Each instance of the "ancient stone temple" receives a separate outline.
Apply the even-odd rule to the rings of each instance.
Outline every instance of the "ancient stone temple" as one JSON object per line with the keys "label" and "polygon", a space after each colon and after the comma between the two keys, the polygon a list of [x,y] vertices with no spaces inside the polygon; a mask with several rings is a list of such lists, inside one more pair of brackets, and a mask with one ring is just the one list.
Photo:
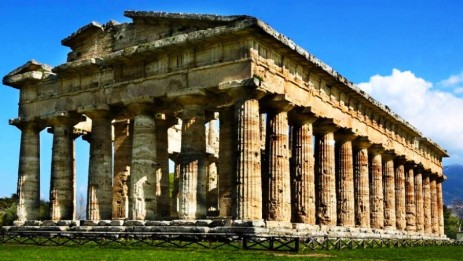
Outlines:
{"label": "ancient stone temple", "polygon": [[[20,90],[19,116],[9,122],[21,131],[18,183],[18,225],[28,226],[73,225],[68,227],[88,226],[147,227],[163,226],[175,230],[189,225],[206,232],[239,231],[268,234],[311,235],[345,237],[444,239],[442,185],[444,179],[441,160],[448,153],[404,120],[376,101],[328,66],[258,19],[246,16],[191,15],[151,12],[127,11],[125,15],[133,20],[129,23],[90,23],[63,40],[62,44],[70,48],[66,63],[53,67],[32,60],[5,76],[2,83]],[[74,144],[80,135],[90,144],[87,204],[87,220],[76,221],[75,162]],[[40,132],[46,128],[53,135],[50,189],[50,221],[38,221],[40,168]]]}

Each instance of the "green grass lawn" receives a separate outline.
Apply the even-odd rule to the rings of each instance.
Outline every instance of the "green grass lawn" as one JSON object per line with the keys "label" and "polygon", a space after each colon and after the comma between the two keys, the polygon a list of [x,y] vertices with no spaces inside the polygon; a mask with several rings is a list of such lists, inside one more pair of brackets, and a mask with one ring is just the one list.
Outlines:
{"label": "green grass lawn", "polygon": [[420,247],[406,248],[382,248],[368,249],[320,251],[314,251],[304,250],[297,253],[245,250],[229,250],[217,249],[218,250],[202,249],[153,248],[147,247],[117,247],[89,245],[85,246],[46,246],[22,245],[10,243],[0,244],[0,260],[76,260],[80,261],[89,260],[136,260],[138,261],[147,260],[238,260],[242,261],[247,260],[365,260],[463,260],[463,247],[453,246]]}

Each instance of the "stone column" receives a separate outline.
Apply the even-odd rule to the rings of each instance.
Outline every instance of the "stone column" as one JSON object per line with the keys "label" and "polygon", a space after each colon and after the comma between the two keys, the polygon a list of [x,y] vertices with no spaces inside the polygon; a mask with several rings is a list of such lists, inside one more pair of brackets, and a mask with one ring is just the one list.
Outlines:
{"label": "stone column", "polygon": [[354,183],[354,170],[352,141],[355,137],[351,130],[342,129],[336,132],[335,136],[336,138],[336,175],[337,207],[337,226],[352,227],[355,225],[355,218]]}
{"label": "stone column", "polygon": [[157,165],[156,158],[156,135],[155,120],[153,110],[153,104],[148,102],[133,102],[128,105],[128,109],[134,114],[133,120],[132,155],[129,191],[129,219],[136,220],[148,220],[157,218],[157,202],[155,193],[156,185],[156,177],[155,173]]}
{"label": "stone column", "polygon": [[266,213],[266,220],[271,221],[291,222],[291,206],[290,169],[289,158],[290,154],[289,145],[289,137],[288,112],[293,106],[284,100],[270,101],[270,102],[271,108],[267,114],[267,142],[266,146],[267,156],[268,172],[263,174],[263,179],[266,184],[262,187],[268,187],[268,191],[267,196],[264,200],[264,213]]}
{"label": "stone column", "polygon": [[353,144],[355,149],[354,156],[354,167],[355,209],[355,222],[356,226],[364,228],[370,228],[370,199],[369,176],[368,153],[368,148],[370,145],[369,141],[364,137],[356,139]]}
{"label": "stone column", "polygon": [[219,186],[219,216],[223,218],[232,218],[232,209],[237,207],[233,205],[233,188],[234,188],[236,179],[234,171],[234,160],[235,142],[236,138],[235,136],[234,111],[232,107],[227,107],[220,110],[219,117],[220,122],[219,145],[219,160],[218,164]]}
{"label": "stone column", "polygon": [[180,100],[183,105],[182,120],[182,128],[181,151],[179,157],[180,170],[179,193],[179,218],[187,220],[191,220],[199,218],[205,218],[207,214],[207,184],[206,161],[205,115],[204,106],[200,105],[203,99],[194,97],[185,97]]}
{"label": "stone column", "polygon": [[99,106],[99,108],[95,108],[95,110],[88,109],[80,110],[92,119],[92,131],[89,138],[90,146],[89,175],[88,182],[87,205],[87,220],[110,220],[112,216],[112,178],[113,174],[112,169],[112,118],[108,106]]}
{"label": "stone column", "polygon": [[301,223],[314,224],[316,223],[315,192],[314,157],[313,138],[313,128],[312,124],[317,118],[307,113],[302,112],[292,111],[291,115],[292,123],[292,161],[290,174],[292,183],[291,188],[292,222]]}
{"label": "stone column", "polygon": [[233,218],[240,220],[247,220],[258,221],[262,220],[262,190],[261,167],[261,149],[260,124],[259,103],[258,99],[260,95],[252,93],[244,93],[241,95],[234,95],[238,98],[235,104],[235,116],[234,120],[236,125],[236,145],[235,149],[236,153],[235,163],[236,179],[235,193],[236,199],[236,208],[232,211]]}
{"label": "stone column", "polygon": [[156,161],[157,165],[156,170],[156,185],[157,209],[158,217],[164,219],[170,217],[171,210],[170,209],[171,204],[169,186],[169,165],[168,142],[168,128],[170,127],[167,121],[165,114],[159,113],[155,115],[156,137]]}
{"label": "stone column", "polygon": [[170,158],[174,163],[174,177],[172,193],[171,204],[171,218],[177,219],[179,217],[178,213],[179,191],[180,169],[180,166],[178,157],[178,153],[173,153]]}
{"label": "stone column", "polygon": [[394,164],[394,157],[392,153],[391,154],[387,153],[388,154],[383,154],[383,178],[384,200],[384,229],[391,228],[396,228],[396,211],[395,206],[396,202],[395,197]]}
{"label": "stone column", "polygon": [[438,216],[439,212],[438,213],[437,191],[436,176],[432,176],[431,178],[430,176],[430,185],[431,205],[431,230],[433,234],[437,235],[439,232]]}
{"label": "stone column", "polygon": [[315,167],[316,179],[317,207],[317,223],[321,225],[327,225],[336,226],[337,220],[337,216],[335,171],[335,148],[334,131],[338,128],[333,124],[321,122],[321,124],[317,124],[315,129],[316,133],[316,163]]}
{"label": "stone column", "polygon": [[421,166],[419,166],[414,169],[415,173],[415,191],[416,213],[416,231],[419,232],[423,232],[424,230],[424,213],[423,186],[423,170]]}
{"label": "stone column", "polygon": [[436,182],[437,182],[436,186],[437,202],[438,222],[438,228],[439,228],[438,232],[442,237],[444,234],[444,221],[443,210],[442,183],[445,179],[445,178],[446,177],[442,176],[438,178]]}
{"label": "stone column", "polygon": [[405,230],[406,226],[406,206],[405,193],[405,166],[404,168],[405,158],[397,158],[395,162],[395,197],[396,219],[396,228],[399,230]]}
{"label": "stone column", "polygon": [[369,148],[371,153],[369,157],[370,161],[370,202],[371,210],[370,223],[372,228],[378,229],[382,229],[384,226],[384,214],[383,189],[382,158],[381,154],[383,150],[380,146],[375,145]]}
{"label": "stone column", "polygon": [[36,220],[39,218],[40,202],[40,131],[44,128],[39,123],[31,121],[29,122],[19,122],[11,121],[10,124],[14,125],[21,130],[21,138],[19,164],[18,172],[17,193],[18,197],[17,214],[17,221]]}
{"label": "stone column", "polygon": [[410,162],[406,165],[405,189],[405,197],[406,199],[405,203],[406,213],[406,230],[410,232],[415,231],[416,231],[416,204],[415,195],[414,174],[414,170],[415,164]]}
{"label": "stone column", "polygon": [[50,190],[50,216],[52,220],[74,220],[76,208],[75,195],[74,149],[73,126],[78,122],[72,118],[66,113],[63,114],[50,120],[52,127],[53,139],[51,175]]}
{"label": "stone column", "polygon": [[207,142],[206,151],[208,156],[207,157],[207,207],[208,215],[217,216],[219,207],[218,176],[218,167],[217,167],[219,143],[218,142],[219,139],[216,125],[218,121],[218,113],[213,112],[211,116],[212,117],[208,122],[207,135]]}
{"label": "stone column", "polygon": [[128,218],[129,206],[129,194],[128,183],[130,175],[131,156],[132,142],[133,122],[126,120],[120,120],[113,122],[114,134],[114,177],[113,188],[112,219],[124,219]]}
{"label": "stone column", "polygon": [[432,233],[431,218],[431,190],[430,173],[426,172],[424,172],[423,179],[423,204],[424,224],[424,231],[427,235],[428,234]]}

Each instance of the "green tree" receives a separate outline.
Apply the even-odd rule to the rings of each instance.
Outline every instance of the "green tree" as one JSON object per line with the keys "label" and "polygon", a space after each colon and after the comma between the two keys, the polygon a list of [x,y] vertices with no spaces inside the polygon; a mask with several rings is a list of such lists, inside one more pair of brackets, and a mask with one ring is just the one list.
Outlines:
{"label": "green tree", "polygon": [[448,237],[452,239],[456,239],[456,233],[459,232],[460,224],[461,226],[462,220],[458,217],[453,215],[451,209],[444,205],[444,227],[445,231],[444,231],[447,236]]}

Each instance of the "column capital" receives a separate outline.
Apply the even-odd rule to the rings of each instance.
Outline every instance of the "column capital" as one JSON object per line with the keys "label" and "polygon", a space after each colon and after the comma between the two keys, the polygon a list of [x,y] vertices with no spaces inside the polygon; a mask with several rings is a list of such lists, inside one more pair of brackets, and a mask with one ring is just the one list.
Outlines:
{"label": "column capital", "polygon": [[382,154],[382,156],[383,160],[387,161],[390,160],[394,160],[396,156],[395,151],[393,150],[384,150]]}
{"label": "column capital", "polygon": [[278,94],[276,95],[268,95],[261,99],[261,104],[264,108],[275,111],[276,112],[287,112],[293,109],[295,105],[288,99],[287,95],[283,94]]}
{"label": "column capital", "polygon": [[394,160],[395,162],[395,164],[400,165],[404,165],[405,168],[405,164],[406,165],[408,161],[406,160],[405,155],[399,155],[397,156],[396,156]]}
{"label": "column capital", "polygon": [[315,122],[318,118],[312,112],[310,108],[304,107],[296,107],[289,111],[288,116],[289,122],[293,124],[306,124]]}
{"label": "column capital", "polygon": [[29,129],[33,129],[39,132],[39,131],[43,130],[46,126],[46,124],[43,120],[39,119],[26,120],[20,117],[21,118],[10,119],[8,124],[16,127],[21,130]]}
{"label": "column capital", "polygon": [[375,143],[376,144],[372,144],[369,148],[369,152],[374,155],[382,154],[385,150],[382,146],[383,145],[379,144]]}
{"label": "column capital", "polygon": [[357,136],[353,131],[352,129],[348,128],[339,128],[335,133],[335,140],[340,142],[344,142],[353,141]]}
{"label": "column capital", "polygon": [[334,133],[340,127],[335,124],[333,119],[324,118],[320,118],[313,124],[315,124],[314,133],[317,135],[321,135],[329,133]]}
{"label": "column capital", "polygon": [[53,126],[61,124],[62,125],[73,126],[82,121],[86,121],[86,117],[78,113],[72,112],[62,111],[58,111],[51,115],[46,118],[46,121]]}
{"label": "column capital", "polygon": [[94,105],[83,106],[78,109],[78,111],[79,113],[84,114],[88,116],[93,119],[98,118],[105,118],[111,115],[111,110],[109,106],[105,104],[96,104]]}
{"label": "column capital", "polygon": [[370,140],[369,140],[367,136],[360,136],[353,140],[353,147],[357,149],[368,149],[372,144]]}
{"label": "column capital", "polygon": [[147,100],[139,99],[135,99],[137,100],[131,99],[133,100],[126,100],[125,99],[124,104],[127,108],[129,112],[129,113],[137,115],[144,114],[154,114],[154,103],[153,99],[145,99]]}

